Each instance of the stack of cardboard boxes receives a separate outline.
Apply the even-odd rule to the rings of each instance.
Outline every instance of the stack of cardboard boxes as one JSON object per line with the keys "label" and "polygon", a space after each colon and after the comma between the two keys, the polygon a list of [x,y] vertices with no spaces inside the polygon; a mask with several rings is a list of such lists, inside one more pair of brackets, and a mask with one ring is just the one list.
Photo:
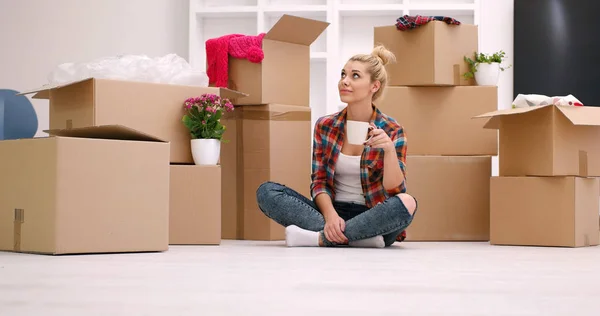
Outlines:
{"label": "stack of cardboard boxes", "polygon": [[221,159],[222,171],[222,239],[269,240],[281,240],[285,238],[284,228],[264,215],[259,208],[256,199],[256,191],[262,182],[271,181],[283,184],[309,197],[311,162],[311,110],[309,105],[310,93],[310,45],[328,28],[329,23],[287,15],[285,15],[266,33],[262,44],[264,59],[260,64],[229,57],[229,88],[249,94],[246,98],[239,99],[233,112],[227,113],[222,122],[227,128],[224,138],[230,141],[222,145]]}
{"label": "stack of cardboard boxes", "polygon": [[495,111],[477,116],[477,118],[487,118],[486,129],[499,130],[500,141],[499,160],[499,176],[491,178],[491,244],[503,245],[550,246],[576,247],[598,245],[599,239],[599,201],[600,151],[600,107],[579,107],[547,105]]}
{"label": "stack of cardboard boxes", "polygon": [[214,198],[220,193],[220,189],[204,183],[219,181],[219,167],[179,166],[174,164],[191,164],[190,135],[181,122],[183,103],[187,98],[205,93],[213,93],[235,99],[244,94],[225,89],[90,78],[85,80],[23,92],[37,98],[49,100],[49,137],[1,141],[0,146],[0,224],[0,250],[55,254],[160,251],[167,250],[169,243],[220,243],[220,198]]}
{"label": "stack of cardboard boxes", "polygon": [[[260,64],[230,57],[228,89],[98,79],[94,78],[23,92],[49,101],[50,137],[0,141],[0,250],[52,254],[163,251],[171,244],[219,244],[222,239],[284,240],[284,228],[266,217],[256,204],[256,191],[262,182],[275,180],[309,197],[311,156],[311,111],[309,106],[310,46],[327,27],[329,23],[284,15],[263,38],[264,59]],[[460,76],[468,70],[463,58],[477,51],[477,26],[463,24],[459,26],[434,21],[412,30],[400,31],[393,26],[375,28],[375,44],[382,44],[396,54],[398,62],[387,66],[390,79],[385,98],[376,104],[382,111],[398,120],[404,126],[408,141],[407,191],[419,200],[419,210],[408,232],[408,240],[491,240],[491,244],[565,246],[597,245],[599,241],[600,143],[600,108],[545,106],[497,111],[497,87],[476,85]],[[193,166],[189,133],[181,122],[184,100],[210,92],[231,100],[237,107],[222,119],[227,128],[222,146],[220,166]],[[491,156],[498,154],[498,129],[500,136],[500,177],[491,177]]]}
{"label": "stack of cardboard boxes", "polygon": [[[36,98],[49,100],[49,137],[1,141],[0,149],[0,250],[46,254],[113,253],[167,250],[170,244],[205,245],[220,244],[222,238],[273,240],[284,238],[284,229],[261,213],[256,202],[256,190],[264,181],[278,181],[309,196],[311,152],[311,113],[309,105],[310,44],[324,31],[328,23],[286,15],[266,34],[263,42],[264,60],[258,65],[242,59],[231,59],[229,67],[230,86],[236,89],[188,86],[90,78],[80,81],[45,87],[24,92]],[[219,166],[194,166],[190,145],[191,135],[182,123],[185,99],[211,93],[231,100],[238,107],[222,120],[227,128]]]}
{"label": "stack of cardboard boxes", "polygon": [[497,130],[482,129],[484,122],[471,119],[476,115],[497,109],[497,86],[475,86],[473,81],[464,79],[461,75],[469,70],[464,56],[472,56],[478,49],[478,31],[475,25],[450,25],[440,21],[433,21],[414,29],[400,31],[395,26],[375,27],[374,32],[374,45],[383,45],[396,55],[397,61],[386,66],[389,78],[389,84],[382,101],[375,101],[380,110],[396,119],[404,127],[407,138],[407,189],[419,202],[419,210],[407,232],[407,240],[418,241],[489,241],[489,197],[491,169],[491,156],[497,155]]}

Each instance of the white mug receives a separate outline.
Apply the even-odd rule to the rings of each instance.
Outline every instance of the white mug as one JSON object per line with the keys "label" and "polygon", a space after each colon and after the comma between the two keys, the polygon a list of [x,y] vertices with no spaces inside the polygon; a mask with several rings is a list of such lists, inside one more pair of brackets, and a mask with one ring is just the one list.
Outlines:
{"label": "white mug", "polygon": [[368,133],[371,128],[370,124],[367,122],[358,121],[354,121],[348,120],[347,123],[347,135],[348,143],[358,145],[363,145],[367,140]]}

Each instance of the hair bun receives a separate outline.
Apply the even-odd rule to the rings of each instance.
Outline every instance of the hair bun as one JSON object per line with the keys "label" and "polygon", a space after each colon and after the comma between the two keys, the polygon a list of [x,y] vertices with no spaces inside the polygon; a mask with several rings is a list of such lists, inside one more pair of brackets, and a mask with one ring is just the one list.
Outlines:
{"label": "hair bun", "polygon": [[379,58],[384,66],[391,62],[395,62],[396,60],[395,56],[391,51],[387,49],[382,45],[375,46],[371,54],[372,55]]}

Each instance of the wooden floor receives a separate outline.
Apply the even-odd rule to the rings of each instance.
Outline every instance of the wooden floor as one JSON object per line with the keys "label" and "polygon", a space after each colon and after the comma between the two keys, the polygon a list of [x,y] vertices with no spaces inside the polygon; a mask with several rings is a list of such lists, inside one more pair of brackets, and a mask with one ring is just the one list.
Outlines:
{"label": "wooden floor", "polygon": [[285,248],[281,242],[224,241],[221,246],[197,247],[173,247],[166,253],[62,256],[57,257],[0,252],[0,316],[35,315],[257,315],[567,315],[600,315],[600,264],[600,247],[574,249],[494,246],[484,243],[406,243],[386,249],[322,248]]}

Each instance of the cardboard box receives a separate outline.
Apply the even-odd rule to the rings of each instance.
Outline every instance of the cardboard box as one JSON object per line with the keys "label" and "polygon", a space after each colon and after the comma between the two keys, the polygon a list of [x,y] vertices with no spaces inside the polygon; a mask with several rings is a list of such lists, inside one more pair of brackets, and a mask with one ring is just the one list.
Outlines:
{"label": "cardboard box", "polygon": [[63,129],[105,125],[123,125],[170,142],[171,146],[171,163],[193,163],[190,145],[191,136],[181,121],[184,114],[183,102],[188,98],[199,96],[205,93],[211,93],[234,99],[242,97],[245,95],[232,90],[215,88],[139,82],[90,78],[82,81],[53,86],[48,86],[24,92],[21,94],[33,94],[34,99],[49,99],[49,129]]}
{"label": "cardboard box", "polygon": [[394,26],[374,27],[374,45],[382,44],[396,55],[397,63],[389,63],[386,67],[389,77],[389,86],[419,86],[442,85],[474,85],[474,79],[465,80],[462,75],[469,71],[468,63],[463,60],[465,56],[472,58],[478,49],[478,26],[466,24],[456,25],[450,25],[440,21],[432,21],[413,30],[401,31]]}
{"label": "cardboard box", "polygon": [[330,23],[288,15],[283,15],[278,21],[266,34],[263,39],[262,46],[264,53],[264,58],[261,63],[253,63],[245,59],[229,58],[228,68],[229,88],[249,94],[246,98],[239,99],[235,104],[243,105],[266,104],[273,103],[302,106],[308,106],[310,102],[310,46],[324,31]]}
{"label": "cardboard box", "polygon": [[457,156],[453,157],[431,156],[407,156],[407,192],[415,197],[418,202],[418,210],[413,221],[407,230],[407,241],[489,241],[489,209],[491,166],[491,156]]}
{"label": "cardboard box", "polygon": [[285,185],[308,197],[310,196],[311,150],[312,143],[311,134],[311,111],[309,107],[271,104],[267,105],[238,107],[224,117],[223,123],[228,128],[223,138],[231,141],[222,145],[221,162],[223,172],[222,181],[222,238],[227,239],[270,240],[285,240],[285,232],[284,228],[263,214],[258,207],[256,200],[256,191],[263,182],[274,181]]}
{"label": "cardboard box", "polygon": [[170,190],[169,243],[173,245],[219,245],[221,241],[221,166],[181,165],[170,165]]}
{"label": "cardboard box", "polygon": [[380,110],[396,119],[404,128],[408,141],[408,155],[446,155],[450,156],[475,155],[488,155],[495,156],[498,152],[498,132],[494,130],[488,130],[483,128],[485,121],[472,119],[473,116],[489,111],[497,111],[497,87],[476,86],[462,87],[388,87],[382,100],[376,103]]}
{"label": "cardboard box", "polygon": [[500,137],[499,152],[499,176],[600,176],[600,108],[594,107],[580,107],[547,105],[496,111],[476,116],[488,119],[484,127],[488,129],[498,129]]}
{"label": "cardboard box", "polygon": [[5,103],[4,99],[0,94],[0,140],[4,140],[5,138],[4,132],[5,128],[4,125],[6,124],[4,123],[5,117]]}
{"label": "cardboard box", "polygon": [[55,137],[0,141],[0,232],[0,250],[31,253],[54,254],[111,253],[128,252],[163,251],[168,249],[169,177],[169,144],[158,139],[121,126],[103,126],[51,132]]}
{"label": "cardboard box", "polygon": [[491,177],[491,244],[496,245],[553,246],[576,247],[597,245],[600,237],[598,228],[599,216],[599,178],[565,177]]}

